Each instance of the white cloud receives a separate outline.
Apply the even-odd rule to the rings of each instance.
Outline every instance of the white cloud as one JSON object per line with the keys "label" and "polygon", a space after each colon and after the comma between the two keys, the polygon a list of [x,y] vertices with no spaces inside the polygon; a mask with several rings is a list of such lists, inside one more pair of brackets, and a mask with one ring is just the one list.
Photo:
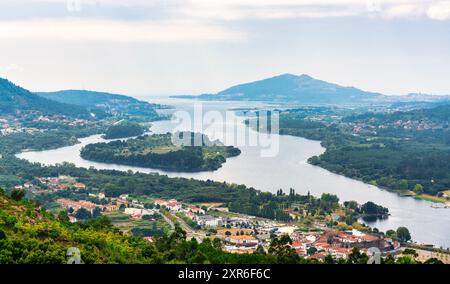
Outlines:
{"label": "white cloud", "polygon": [[440,1],[431,5],[430,6],[427,12],[428,17],[432,19],[439,20],[449,20],[450,18],[450,1]]}
{"label": "white cloud", "polygon": [[384,11],[384,15],[388,17],[404,17],[419,16],[424,14],[425,8],[423,5],[411,4],[402,4],[398,5],[394,5],[388,8]]}
{"label": "white cloud", "polygon": [[288,18],[331,17],[359,16],[376,15],[387,18],[398,17],[428,17],[432,19],[445,19],[449,18],[449,1],[444,2],[432,0],[230,0],[226,1],[216,0],[190,0],[184,5],[178,6],[178,12],[183,15],[192,18],[201,18],[231,20],[246,19],[250,18],[257,19]]}
{"label": "white cloud", "polygon": [[[129,11],[152,11],[156,13],[160,13],[169,18],[195,20],[229,20],[254,19],[270,19],[324,17],[369,16],[375,15],[383,17],[427,17],[437,20],[448,19],[449,9],[449,0],[443,0],[13,0],[7,0],[23,5],[36,5],[36,3],[52,3],[60,7],[67,6],[66,12],[76,12],[71,14],[77,15],[76,11],[69,11],[75,7],[79,7],[82,14],[85,9],[90,11],[88,17],[120,17],[120,12],[125,14]],[[108,14],[108,7],[119,7],[117,13]]]}
{"label": "white cloud", "polygon": [[81,19],[72,18],[68,19],[44,19],[25,21],[6,21],[0,22],[0,38],[13,39],[29,38],[48,39],[77,40],[100,40],[123,41],[153,41],[166,42],[190,40],[210,40],[214,41],[227,40],[237,40],[242,38],[243,34],[218,25],[189,21],[120,21],[89,19]]}
{"label": "white cloud", "polygon": [[[58,6],[49,9],[53,14],[47,16],[40,10],[38,16],[29,15],[24,18],[0,20],[0,38],[54,38],[66,40],[100,40],[123,41],[189,41],[204,40],[213,41],[242,39],[246,35],[241,31],[229,26],[226,22],[241,20],[264,20],[298,18],[311,18],[365,16],[388,18],[427,17],[434,20],[450,20],[450,1],[420,0],[156,0],[152,1],[134,0],[12,0],[8,4],[14,4],[11,14],[27,6],[27,12],[48,6],[31,6],[46,3]],[[76,11],[70,11],[74,6]]]}

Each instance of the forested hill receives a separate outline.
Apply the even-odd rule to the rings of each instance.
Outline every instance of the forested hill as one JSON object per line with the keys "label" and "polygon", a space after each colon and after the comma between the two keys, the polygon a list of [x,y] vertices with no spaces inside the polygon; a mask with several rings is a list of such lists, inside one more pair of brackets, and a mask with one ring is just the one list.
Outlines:
{"label": "forested hill", "polygon": [[22,197],[20,191],[14,191],[11,197],[6,196],[0,187],[0,264],[16,263],[51,264],[63,264],[68,262],[67,250],[71,247],[79,248],[82,263],[147,263],[152,261],[148,252],[153,250],[145,240],[132,238],[124,235],[110,225],[109,221],[104,218],[94,220],[81,224],[70,224],[68,214],[63,212],[57,217],[45,209],[37,207],[29,201],[20,201]]}
{"label": "forested hill", "polygon": [[216,94],[205,94],[200,96],[201,99],[220,100],[239,100],[262,101],[297,102],[302,103],[351,103],[369,100],[382,96],[381,94],[363,91],[353,87],[345,87],[313,78],[307,75],[302,75],[298,76],[290,74],[284,74],[270,78],[249,83],[242,84],[231,87]]}
{"label": "forested hill", "polygon": [[80,154],[83,159],[99,162],[161,169],[168,171],[189,172],[212,171],[220,168],[227,158],[237,156],[242,152],[239,149],[232,146],[224,146],[217,142],[210,141],[206,135],[187,132],[180,134],[192,136],[189,140],[199,139],[201,146],[196,146],[174,143],[172,134],[158,134],[142,136],[124,141],[115,141],[107,143],[102,143],[90,144],[86,146],[81,150]]}
{"label": "forested hill", "polygon": [[141,101],[129,96],[108,93],[83,90],[63,90],[65,91],[49,92],[40,92],[36,94],[41,97],[62,103],[66,103],[81,106],[90,109],[100,109],[108,113],[115,115],[119,113],[124,113],[135,116],[138,115],[146,116],[148,118],[157,118],[156,108],[162,107],[159,105],[150,103],[145,101]]}
{"label": "forested hill", "polygon": [[63,103],[52,101],[41,97],[21,87],[14,84],[6,79],[0,78],[0,113],[5,114],[13,114],[17,112],[28,111],[40,112],[44,114],[55,115],[63,115],[73,117],[90,117],[89,113],[86,108],[80,106],[70,105]]}
{"label": "forested hill", "polygon": [[138,103],[140,101],[132,97],[123,95],[107,93],[108,92],[101,92],[82,90],[62,90],[64,91],[48,92],[39,92],[35,94],[45,98],[57,101],[62,103],[66,103],[88,107],[91,107],[102,104],[105,104],[116,101],[117,102]]}

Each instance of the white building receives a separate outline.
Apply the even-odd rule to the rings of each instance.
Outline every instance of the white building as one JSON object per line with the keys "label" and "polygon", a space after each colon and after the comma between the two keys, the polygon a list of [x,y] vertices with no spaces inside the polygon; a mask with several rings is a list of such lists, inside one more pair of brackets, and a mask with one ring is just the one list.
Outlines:
{"label": "white building", "polygon": [[129,207],[130,208],[125,208],[124,214],[130,215],[135,218],[142,218],[142,216],[148,215],[152,215],[156,212],[154,210],[137,208],[133,208]]}
{"label": "white building", "polygon": [[210,215],[203,215],[201,216],[197,216],[196,215],[195,220],[200,226],[205,227],[213,228],[222,226],[223,225],[223,221],[222,218],[210,216]]}

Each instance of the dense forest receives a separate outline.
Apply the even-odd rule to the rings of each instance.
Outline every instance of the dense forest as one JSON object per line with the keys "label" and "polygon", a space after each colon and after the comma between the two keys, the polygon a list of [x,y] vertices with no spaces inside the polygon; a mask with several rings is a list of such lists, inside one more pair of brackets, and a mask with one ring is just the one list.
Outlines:
{"label": "dense forest", "polygon": [[[81,151],[81,158],[98,162],[110,163],[161,169],[169,171],[178,171],[193,172],[209,170],[217,170],[226,160],[226,158],[236,156],[240,154],[240,149],[230,146],[225,146],[214,143],[208,140],[206,136],[202,134],[200,146],[190,146],[195,143],[182,144],[178,145],[174,143],[172,134],[168,133],[167,134],[147,135],[124,141],[115,141],[107,143],[98,143],[85,146]],[[185,135],[191,135],[194,139],[194,133],[185,133]]]}
{"label": "dense forest", "polygon": [[78,138],[81,138],[96,134],[102,133],[104,129],[100,124],[99,126],[90,128],[80,127],[72,127],[68,129],[56,129],[44,132],[37,132],[33,134],[23,133],[16,133],[5,136],[0,136],[0,153],[5,156],[15,154],[22,151],[31,150],[35,150],[37,151],[42,150],[55,149],[61,147],[72,145],[78,143]]}
{"label": "dense forest", "polygon": [[123,122],[121,123],[115,124],[109,127],[108,128],[105,133],[104,138],[107,139],[113,139],[124,138],[142,135],[143,134],[145,130],[140,124],[136,123],[127,122]]}
{"label": "dense forest", "polygon": [[[444,105],[431,109],[423,109],[406,112],[397,112],[389,114],[375,114],[371,113],[355,116],[350,116],[332,123],[325,123],[311,120],[305,115],[294,112],[285,112],[280,115],[280,134],[298,136],[321,141],[326,150],[324,154],[310,158],[309,162],[327,169],[336,173],[394,190],[414,190],[420,193],[438,194],[439,192],[450,188],[450,132],[448,127],[450,111],[450,105]],[[356,133],[355,129],[362,130]]]}

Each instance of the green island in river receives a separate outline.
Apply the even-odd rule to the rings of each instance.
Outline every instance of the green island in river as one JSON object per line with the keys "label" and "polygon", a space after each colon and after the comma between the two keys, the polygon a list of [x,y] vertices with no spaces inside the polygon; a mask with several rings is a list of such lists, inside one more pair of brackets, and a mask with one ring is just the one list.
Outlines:
{"label": "green island in river", "polygon": [[[124,141],[114,141],[107,143],[98,143],[87,145],[82,149],[80,154],[83,159],[99,162],[159,169],[170,171],[190,172],[209,171],[217,170],[226,162],[226,158],[237,156],[242,152],[238,148],[231,146],[225,146],[217,141],[210,141],[207,136],[190,132],[180,132],[175,134],[182,140],[187,141],[182,137],[187,138],[188,143],[174,141],[172,133],[162,134],[146,135]],[[194,139],[200,142],[198,147],[193,143]]]}

